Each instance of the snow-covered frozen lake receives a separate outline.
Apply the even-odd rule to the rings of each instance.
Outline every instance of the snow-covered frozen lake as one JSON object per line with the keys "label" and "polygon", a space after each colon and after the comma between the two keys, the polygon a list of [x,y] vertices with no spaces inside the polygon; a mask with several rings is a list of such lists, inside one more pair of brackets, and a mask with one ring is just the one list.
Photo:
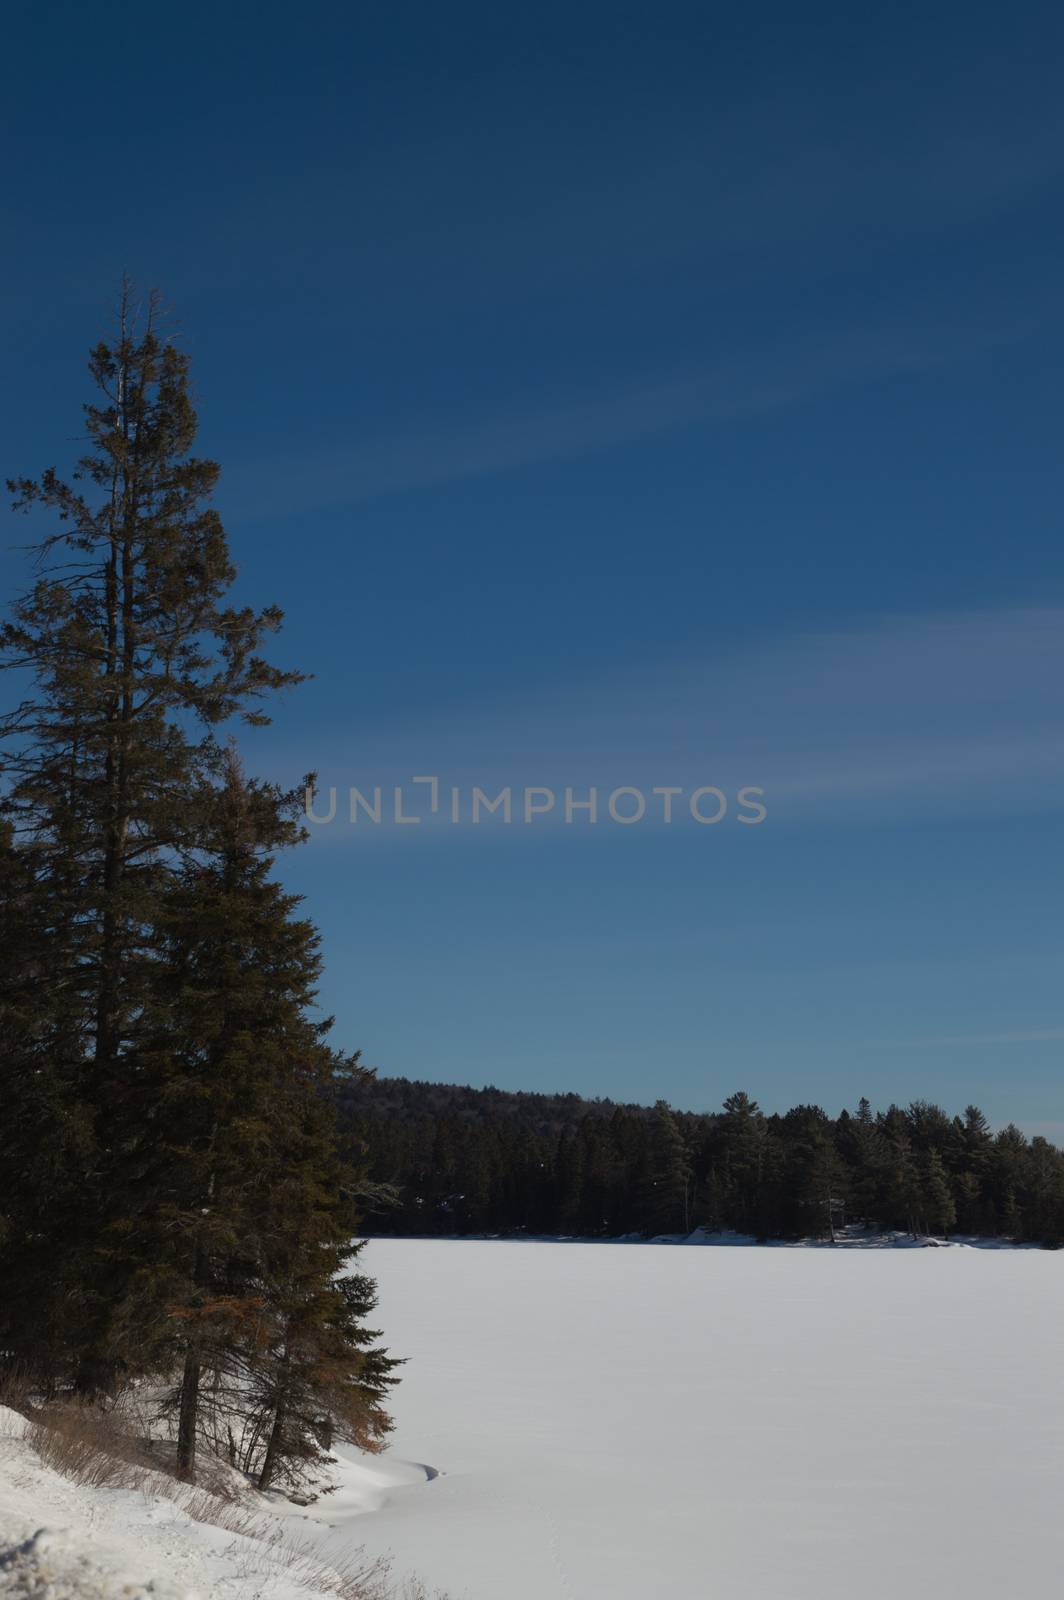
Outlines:
{"label": "snow-covered frozen lake", "polygon": [[[1014,1600],[1055,1591],[1064,1562],[1064,1383],[1064,1255],[1032,1251],[695,1249],[585,1244],[374,1240],[364,1257],[381,1290],[380,1320],[392,1351],[410,1358],[393,1405],[398,1427],[391,1449],[365,1481],[363,1504],[384,1503],[353,1517],[362,1489],[343,1489],[314,1509],[336,1525],[330,1537],[396,1553],[397,1572],[418,1571],[457,1600],[796,1600]],[[430,1482],[418,1463],[440,1470]]]}

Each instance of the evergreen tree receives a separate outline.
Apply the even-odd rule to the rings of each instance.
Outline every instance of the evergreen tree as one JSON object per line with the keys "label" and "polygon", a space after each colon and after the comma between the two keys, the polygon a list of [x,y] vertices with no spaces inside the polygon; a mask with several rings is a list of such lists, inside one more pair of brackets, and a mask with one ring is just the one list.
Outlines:
{"label": "evergreen tree", "polygon": [[[267,665],[257,650],[281,613],[229,609],[223,599],[233,573],[220,520],[207,503],[218,468],[189,454],[195,431],[186,359],[160,338],[154,301],[138,332],[124,294],[118,338],[94,351],[90,367],[102,398],[86,410],[90,447],[70,485],[53,473],[14,484],[17,505],[59,518],[39,549],[39,577],[0,634],[3,662],[27,676],[27,697],[2,721],[5,789],[0,811],[0,1084],[15,1122],[0,1188],[0,1271],[26,1292],[0,1314],[2,1362],[23,1361],[45,1387],[73,1382],[91,1400],[126,1376],[172,1374],[180,1472],[194,1475],[197,1439],[229,1435],[231,1457],[269,1481],[320,1458],[326,1432],[374,1445],[388,1427],[382,1404],[394,1366],[363,1322],[374,1301],[372,1283],[351,1269],[357,1198],[367,1184],[341,1153],[335,1108],[337,1075],[355,1081],[362,1069],[335,1056],[310,1013],[320,966],[317,932],[269,875],[273,852],[300,839],[299,797],[247,779],[212,731],[233,714],[261,723],[260,696],[298,678]],[[232,1418],[244,1418],[239,1448],[229,1428]]]}
{"label": "evergreen tree", "polygon": [[1014,1124],[1010,1124],[997,1134],[993,1142],[992,1190],[998,1224],[1005,1235],[1011,1238],[1020,1238],[1023,1234],[1023,1216],[1021,1200],[1026,1176],[1028,1150],[1026,1137]]}
{"label": "evergreen tree", "polygon": [[952,1126],[953,1144],[949,1165],[955,1176],[955,1191],[959,1226],[964,1231],[977,1234],[994,1230],[997,1221],[990,1179],[993,1159],[993,1137],[986,1117],[978,1107],[969,1104],[962,1117],[954,1118]]}
{"label": "evergreen tree", "polygon": [[921,1212],[925,1232],[936,1234],[948,1234],[956,1223],[956,1210],[948,1178],[940,1156],[934,1149],[925,1152],[921,1160],[920,1182],[921,1188]]}
{"label": "evergreen tree", "polygon": [[879,1220],[880,1208],[879,1203],[883,1185],[884,1150],[880,1133],[869,1100],[863,1096],[853,1117],[841,1113],[838,1126],[837,1147],[847,1169],[845,1185],[851,1213],[867,1225]]}
{"label": "evergreen tree", "polygon": [[583,1216],[585,1175],[584,1145],[580,1133],[577,1132],[559,1137],[556,1153],[556,1180],[559,1228],[562,1232],[571,1233],[579,1230]]}
{"label": "evergreen tree", "polygon": [[[311,1468],[325,1463],[334,1437],[371,1451],[379,1448],[392,1426],[383,1406],[398,1363],[376,1344],[379,1334],[365,1325],[376,1304],[375,1286],[365,1275],[352,1270],[364,1245],[353,1240],[361,1175],[343,1167],[337,1153],[334,1104],[322,1095],[323,1082],[312,1073],[295,1091],[286,1118],[281,1180],[273,1187],[264,1255],[265,1343],[257,1342],[247,1353],[252,1402],[263,1419],[265,1448],[244,1464],[256,1472],[260,1489],[268,1488],[279,1478],[289,1484],[300,1483]],[[317,1068],[356,1076],[361,1070],[355,1060],[328,1059],[318,1053]]]}
{"label": "evergreen tree", "polygon": [[784,1232],[802,1235],[828,1235],[834,1242],[836,1220],[843,1208],[844,1166],[835,1147],[832,1127],[825,1113],[819,1106],[801,1106],[791,1110],[783,1120],[787,1149],[785,1180],[788,1209]]}
{"label": "evergreen tree", "polygon": [[[272,853],[300,839],[299,797],[244,778],[234,754],[228,753],[223,787],[199,798],[205,838],[165,901],[152,1015],[142,1028],[143,1044],[124,1092],[113,1104],[130,1192],[116,1197],[118,1217],[104,1238],[105,1278],[115,1310],[107,1351],[117,1358],[135,1348],[140,1366],[179,1373],[170,1404],[177,1417],[179,1474],[192,1478],[198,1437],[217,1438],[219,1417],[202,1415],[207,1393],[215,1410],[241,1410],[245,1387],[254,1392],[268,1368],[271,1392],[281,1393],[279,1371],[316,1398],[317,1415],[337,1409],[350,1424],[357,1399],[383,1425],[376,1385],[368,1396],[355,1372],[386,1358],[361,1352],[360,1312],[371,1298],[367,1285],[333,1283],[352,1250],[356,1178],[341,1161],[331,1087],[338,1060],[323,1042],[329,1024],[310,1019],[321,963],[317,930],[295,915],[299,902],[271,879]],[[306,1408],[284,1389],[283,1423],[269,1433],[271,1470],[307,1445]],[[345,1360],[350,1394],[340,1379]]]}
{"label": "evergreen tree", "polygon": [[688,1231],[690,1227],[691,1169],[687,1147],[675,1116],[666,1102],[658,1100],[650,1127],[641,1179],[640,1230],[648,1234]]}
{"label": "evergreen tree", "polygon": [[941,1155],[948,1153],[953,1146],[953,1132],[950,1120],[944,1111],[933,1103],[921,1099],[911,1103],[905,1114],[913,1147],[919,1152],[934,1150]]}
{"label": "evergreen tree", "polygon": [[618,1213],[617,1189],[619,1174],[619,1167],[609,1130],[597,1121],[586,1119],[580,1129],[584,1153],[583,1164],[582,1205],[579,1226],[581,1233],[592,1235],[616,1231],[615,1220]]}
{"label": "evergreen tree", "polygon": [[1064,1243],[1064,1157],[1044,1137],[1036,1136],[1031,1140],[1027,1155],[1023,1213],[1023,1233],[1026,1238],[1042,1241],[1057,1247]]}
{"label": "evergreen tree", "polygon": [[883,1184],[881,1195],[882,1221],[889,1227],[905,1230],[915,1238],[919,1234],[922,1203],[920,1177],[912,1147],[907,1118],[897,1106],[892,1106],[878,1119],[884,1143]]}
{"label": "evergreen tree", "polygon": [[712,1226],[730,1226],[740,1231],[761,1234],[764,1217],[764,1182],[767,1147],[765,1120],[756,1101],[741,1090],[725,1099],[713,1142],[709,1211]]}
{"label": "evergreen tree", "polygon": [[61,524],[40,543],[37,583],[19,599],[0,637],[6,662],[32,674],[32,693],[3,723],[11,788],[5,807],[36,856],[65,882],[75,859],[84,884],[74,920],[81,924],[80,971],[92,1032],[92,1054],[98,1077],[114,1071],[139,1001],[138,963],[146,905],[158,882],[161,852],[183,845],[194,822],[187,807],[204,751],[186,733],[190,715],[208,728],[237,713],[252,723],[266,720],[253,703],[300,675],[272,669],[258,654],[260,641],[281,622],[276,607],[259,613],[224,606],[224,596],[235,576],[220,519],[208,502],[220,472],[216,464],[190,455],[198,422],[190,399],[188,358],[160,336],[158,302],[150,301],[138,330],[128,287],[123,291],[117,338],[94,349],[89,368],[100,398],[84,408],[90,446],[69,484],[50,469],[40,478],[11,481],[17,509],[44,511]]}
{"label": "evergreen tree", "polygon": [[0,631],[0,661],[28,679],[26,698],[0,721],[6,790],[1,807],[49,913],[38,922],[51,989],[56,1064],[45,1067],[58,1123],[66,1129],[87,1123],[80,1173],[69,1174],[79,1202],[70,1228],[58,1209],[48,1243],[49,1281],[34,1283],[34,1295],[80,1344],[79,1383],[89,1394],[114,1376],[84,1331],[102,1312],[80,1259],[103,1224],[124,1154],[109,1138],[109,1108],[131,1074],[140,1022],[151,1009],[157,912],[182,855],[196,844],[196,798],[217,753],[209,730],[232,714],[265,721],[256,704],[262,695],[298,678],[269,666],[258,653],[262,637],[278,625],[281,613],[227,608],[223,599],[234,575],[220,520],[208,502],[219,468],[190,454],[196,428],[186,357],[160,336],[158,303],[150,301],[138,326],[128,288],[123,291],[117,337],[93,350],[89,367],[99,398],[84,409],[89,445],[69,483],[54,472],[10,483],[17,508],[54,520],[38,546],[37,578]]}

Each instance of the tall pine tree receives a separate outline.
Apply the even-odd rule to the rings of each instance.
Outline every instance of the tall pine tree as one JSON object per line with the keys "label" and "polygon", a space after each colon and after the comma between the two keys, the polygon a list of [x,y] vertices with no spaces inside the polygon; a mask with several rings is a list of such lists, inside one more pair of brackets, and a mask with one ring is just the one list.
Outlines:
{"label": "tall pine tree", "polygon": [[208,502],[219,468],[191,454],[196,427],[186,358],[162,337],[154,299],[138,319],[124,290],[117,336],[91,353],[98,399],[85,409],[89,446],[69,484],[52,471],[11,485],[18,508],[54,519],[37,548],[37,577],[0,633],[0,657],[21,686],[22,699],[0,723],[4,789],[0,810],[0,1074],[15,1121],[8,1175],[0,1181],[0,1271],[19,1288],[0,1318],[0,1348],[51,1389],[72,1383],[89,1399],[142,1372],[171,1378],[180,1471],[192,1477],[198,1438],[217,1443],[226,1406],[246,1422],[241,1464],[270,1477],[319,1452],[315,1427],[373,1443],[388,1427],[382,1407],[392,1365],[364,1324],[374,1289],[350,1266],[359,1175],[341,1158],[332,1096],[338,1071],[359,1072],[336,1057],[311,1013],[320,962],[317,933],[270,876],[271,853],[301,838],[297,797],[246,779],[214,731],[231,716],[262,723],[261,697],[300,678],[269,665],[258,652],[281,613],[229,607],[225,598],[234,574],[220,520]]}
{"label": "tall pine tree", "polygon": [[217,752],[210,729],[234,714],[261,722],[260,698],[299,677],[269,666],[259,653],[261,640],[280,623],[280,611],[237,609],[224,603],[234,572],[219,516],[209,503],[219,468],[191,453],[196,430],[187,358],[161,335],[155,298],[137,316],[128,286],[123,288],[116,337],[95,347],[89,364],[98,397],[84,408],[88,445],[69,483],[54,471],[9,483],[17,507],[46,521],[36,554],[37,581],[17,600],[0,634],[0,660],[24,687],[23,699],[0,722],[5,788],[2,810],[47,910],[36,926],[44,938],[58,1045],[40,1050],[38,1072],[52,1080],[48,1098],[63,1107],[59,1125],[89,1124],[76,1227],[55,1230],[46,1278],[23,1285],[38,1307],[61,1297],[63,1322],[82,1343],[79,1379],[87,1393],[108,1380],[106,1368],[87,1355],[82,1326],[98,1317],[96,1298],[77,1286],[76,1259],[106,1209],[113,1168],[122,1158],[109,1139],[107,1106],[122,1087],[155,972],[152,954],[157,910],[182,854],[196,842],[194,799]]}

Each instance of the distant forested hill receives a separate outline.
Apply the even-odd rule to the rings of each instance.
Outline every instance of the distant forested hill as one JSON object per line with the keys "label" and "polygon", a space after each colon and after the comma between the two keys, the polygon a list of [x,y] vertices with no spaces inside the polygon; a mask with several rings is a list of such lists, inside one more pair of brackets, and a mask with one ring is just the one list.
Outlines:
{"label": "distant forested hill", "polygon": [[619,1110],[644,1119],[654,1116],[654,1108],[604,1099],[588,1099],[572,1093],[545,1093],[501,1090],[491,1086],[483,1088],[373,1075],[352,1092],[345,1085],[344,1102],[353,1116],[368,1113],[378,1119],[404,1121],[421,1116],[453,1118],[467,1124],[506,1123],[542,1134],[574,1129],[588,1118],[607,1119]]}
{"label": "distant forested hill", "polygon": [[341,1087],[343,1122],[354,1142],[365,1147],[372,1179],[395,1190],[394,1204],[377,1207],[367,1231],[394,1234],[524,1233],[599,1236],[685,1232],[697,1226],[734,1229],[762,1238],[825,1235],[848,1222],[938,1236],[954,1231],[1060,1245],[1064,1240],[1064,1154],[1043,1138],[1028,1139],[1012,1125],[994,1134],[977,1106],[956,1117],[923,1100],[875,1113],[866,1099],[834,1120],[813,1104],[766,1116],[746,1093],[735,1093],[716,1114],[677,1112],[661,1101],[651,1108],[572,1095],[525,1093],[373,1077]]}

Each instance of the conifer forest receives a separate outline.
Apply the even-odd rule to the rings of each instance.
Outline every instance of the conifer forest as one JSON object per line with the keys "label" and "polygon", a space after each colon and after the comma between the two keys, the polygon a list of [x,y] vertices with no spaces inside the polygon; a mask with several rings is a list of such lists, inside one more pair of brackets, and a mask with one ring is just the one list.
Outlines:
{"label": "conifer forest", "polygon": [[730,1230],[759,1239],[830,1238],[845,1228],[894,1230],[915,1236],[964,1234],[1034,1242],[1055,1247],[1064,1243],[1064,1153],[1041,1136],[1029,1139],[1013,1124],[995,1133],[975,1105],[953,1116],[925,1100],[875,1113],[866,1098],[834,1119],[816,1105],[798,1105],[784,1114],[765,1115],[744,1091],[731,1094],[718,1114],[682,1114],[663,1102],[648,1108],[564,1095],[513,1092],[364,1077],[338,1087],[344,1123],[366,1149],[381,1195],[366,1225],[374,1234],[488,1234],[608,1237]]}

